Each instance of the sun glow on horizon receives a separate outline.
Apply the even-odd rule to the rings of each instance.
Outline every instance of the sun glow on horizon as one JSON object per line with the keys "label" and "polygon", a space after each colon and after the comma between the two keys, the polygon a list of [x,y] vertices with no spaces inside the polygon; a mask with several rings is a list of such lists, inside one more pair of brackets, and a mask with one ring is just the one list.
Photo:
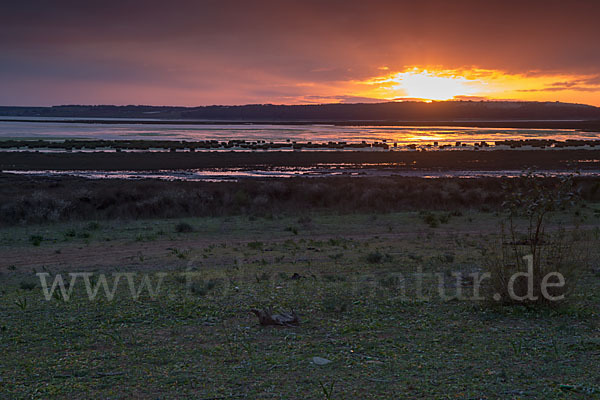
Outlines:
{"label": "sun glow on horizon", "polygon": [[476,67],[457,69],[448,69],[441,66],[415,66],[402,70],[378,69],[389,73],[363,81],[353,82],[369,89],[357,91],[361,96],[389,100],[414,100],[428,102],[450,100],[504,100],[581,102],[599,105],[600,79],[598,75],[581,75],[545,74],[538,71],[531,71],[527,73],[512,73],[499,70],[481,69]]}
{"label": "sun glow on horizon", "polygon": [[469,96],[482,91],[482,83],[468,79],[462,76],[450,75],[424,70],[420,71],[416,69],[407,72],[397,73],[390,81],[396,83],[391,86],[391,89],[405,94],[401,97],[417,98],[429,101],[439,100],[449,100],[459,96]]}

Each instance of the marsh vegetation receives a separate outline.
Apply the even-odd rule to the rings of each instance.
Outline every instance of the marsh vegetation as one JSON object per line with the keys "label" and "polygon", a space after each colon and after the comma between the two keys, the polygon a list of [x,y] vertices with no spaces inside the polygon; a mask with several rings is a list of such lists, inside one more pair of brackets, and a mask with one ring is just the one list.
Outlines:
{"label": "marsh vegetation", "polygon": [[[76,397],[82,393],[97,397],[124,397],[135,391],[140,397],[169,397],[175,389],[181,398],[243,397],[290,398],[301,392],[306,398],[395,397],[492,397],[585,398],[598,393],[598,308],[600,211],[594,179],[575,181],[585,201],[573,208],[558,209],[546,224],[546,233],[577,227],[578,241],[590,248],[590,265],[580,270],[578,285],[568,292],[568,300],[555,307],[534,307],[497,302],[491,299],[471,301],[472,283],[452,276],[485,270],[492,248],[502,241],[501,223],[505,218],[501,180],[396,180],[338,180],[318,180],[218,185],[153,182],[25,181],[11,188],[3,187],[3,226],[0,230],[0,272],[2,280],[0,343],[4,350],[2,392],[13,397]],[[46,274],[49,282],[61,273],[69,284],[69,272],[87,273],[91,284],[98,284],[104,275],[111,286],[117,273],[130,273],[137,290],[145,276],[154,293],[144,286],[134,299],[124,277],[109,300],[101,290],[92,302],[80,277],[67,302],[58,290],[46,300],[37,273]],[[299,326],[261,327],[251,309],[298,313]],[[63,201],[65,213],[30,212],[5,214],[16,206],[7,200],[36,201],[41,210],[57,209],[44,201]],[[164,199],[153,208],[142,202],[152,198]],[[527,224],[527,216],[513,216],[518,224]],[[539,183],[551,187],[558,182],[550,178]]]}

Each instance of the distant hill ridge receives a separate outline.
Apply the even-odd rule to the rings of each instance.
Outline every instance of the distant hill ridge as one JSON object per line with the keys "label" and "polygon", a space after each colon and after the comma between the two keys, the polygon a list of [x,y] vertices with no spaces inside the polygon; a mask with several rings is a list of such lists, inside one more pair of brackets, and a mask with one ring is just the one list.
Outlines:
{"label": "distant hill ridge", "polygon": [[47,107],[22,107],[0,106],[0,116],[23,117],[106,118],[137,118],[187,120],[232,121],[257,122],[278,121],[439,121],[474,120],[600,120],[600,108],[588,105],[554,102],[465,101],[443,101],[430,103],[410,101],[402,102],[339,104],[291,105],[256,104],[233,106],[211,106],[189,107],[131,105],[124,106],[104,105],[66,105]]}

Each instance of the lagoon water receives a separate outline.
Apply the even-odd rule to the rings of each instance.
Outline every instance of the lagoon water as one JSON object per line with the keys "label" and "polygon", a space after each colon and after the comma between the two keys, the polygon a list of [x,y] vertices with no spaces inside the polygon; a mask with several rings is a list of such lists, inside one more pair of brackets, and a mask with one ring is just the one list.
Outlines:
{"label": "lagoon water", "polygon": [[[564,140],[568,139],[587,140],[600,139],[600,132],[588,132],[570,129],[525,129],[422,126],[416,127],[394,126],[358,126],[310,125],[242,124],[158,124],[130,123],[117,123],[113,119],[111,124],[66,122],[57,121],[47,122],[51,118],[43,118],[44,122],[23,122],[16,118],[0,117],[0,140],[13,139],[55,140],[74,139],[139,140],[160,140],[193,141],[212,140],[225,141],[237,139],[251,141],[261,140],[279,142],[287,141],[314,142],[344,141],[349,143],[372,142],[385,140],[389,143],[398,143],[399,145],[432,143],[436,141],[440,143],[470,142],[529,139],[547,139]],[[20,118],[30,120],[36,118]]]}
{"label": "lagoon water", "polygon": [[[0,140],[16,139],[55,140],[75,139],[204,141],[209,140],[226,141],[233,140],[286,142],[291,141],[321,143],[342,141],[352,143],[384,141],[398,144],[398,149],[410,144],[427,145],[436,142],[443,144],[487,142],[491,144],[495,141],[531,139],[578,140],[600,140],[600,133],[569,129],[523,129],[423,126],[416,127],[392,126],[283,125],[275,124],[186,124],[168,123],[152,124],[129,120],[122,123],[112,119],[110,124],[79,122],[64,122],[64,118],[49,123],[50,118],[43,118],[44,122],[24,122],[14,118],[0,117]],[[274,178],[344,176],[407,176],[429,178],[455,177],[468,178],[487,176],[519,176],[523,171],[438,171],[400,170],[391,165],[364,165],[323,164],[305,168],[264,166],[246,169],[241,168],[190,170],[133,171],[13,171],[5,170],[1,172],[31,175],[56,176],[68,175],[96,179],[153,179],[199,181],[228,181],[249,178]],[[600,176],[600,171],[588,170],[585,175]],[[547,171],[558,176],[566,171]]]}

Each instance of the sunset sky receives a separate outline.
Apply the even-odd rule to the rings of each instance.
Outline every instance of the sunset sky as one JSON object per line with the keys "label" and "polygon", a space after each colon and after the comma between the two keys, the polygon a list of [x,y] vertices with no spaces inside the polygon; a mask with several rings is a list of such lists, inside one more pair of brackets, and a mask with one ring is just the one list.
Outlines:
{"label": "sunset sky", "polygon": [[21,1],[3,2],[0,14],[0,105],[109,104],[194,105],[263,103],[288,104],[400,100],[493,99],[559,101],[600,105],[600,0],[442,1],[312,0],[292,1],[127,1]]}

